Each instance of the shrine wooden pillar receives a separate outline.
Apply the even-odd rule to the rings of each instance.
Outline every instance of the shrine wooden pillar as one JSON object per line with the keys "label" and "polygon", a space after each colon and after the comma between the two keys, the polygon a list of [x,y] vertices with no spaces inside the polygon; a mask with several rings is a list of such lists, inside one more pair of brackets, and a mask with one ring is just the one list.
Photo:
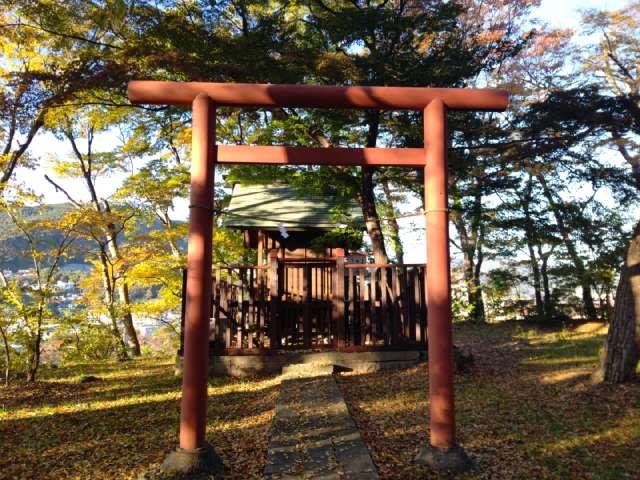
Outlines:
{"label": "shrine wooden pillar", "polygon": [[333,323],[336,329],[336,345],[338,349],[346,347],[345,337],[346,333],[345,314],[345,248],[336,248],[335,251],[336,264],[334,272],[334,276],[332,290],[332,311]]}
{"label": "shrine wooden pillar", "polygon": [[[269,250],[268,263],[268,277],[267,275],[269,293],[270,323],[269,331],[270,341],[270,348],[275,351],[281,347],[281,340],[280,307],[281,303],[280,286],[281,277],[279,274],[278,249],[274,248]],[[283,271],[284,273],[284,264]]]}

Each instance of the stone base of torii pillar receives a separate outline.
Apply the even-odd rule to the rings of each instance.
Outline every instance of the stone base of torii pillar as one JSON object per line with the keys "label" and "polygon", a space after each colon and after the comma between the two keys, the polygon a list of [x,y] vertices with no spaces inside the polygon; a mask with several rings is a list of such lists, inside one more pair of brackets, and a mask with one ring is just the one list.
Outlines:
{"label": "stone base of torii pillar", "polygon": [[221,473],[223,469],[222,459],[216,454],[211,445],[206,443],[204,448],[188,449],[178,448],[174,451],[168,454],[162,464],[161,469],[162,473],[169,477],[185,477],[197,474],[214,474]]}
{"label": "stone base of torii pillar", "polygon": [[417,463],[427,466],[435,470],[443,472],[460,473],[473,468],[474,464],[465,452],[460,446],[456,445],[453,448],[443,449],[431,446],[423,447],[419,452],[415,459]]}

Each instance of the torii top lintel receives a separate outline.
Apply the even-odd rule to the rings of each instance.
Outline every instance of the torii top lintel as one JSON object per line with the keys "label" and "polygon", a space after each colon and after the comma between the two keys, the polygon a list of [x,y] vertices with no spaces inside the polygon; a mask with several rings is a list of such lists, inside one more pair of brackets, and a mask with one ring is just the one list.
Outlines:
{"label": "torii top lintel", "polygon": [[136,80],[128,83],[128,97],[135,104],[190,105],[199,94],[205,93],[216,105],[227,106],[334,108],[376,109],[387,110],[423,110],[433,99],[440,99],[449,110],[487,111],[502,111],[507,108],[509,100],[507,91],[492,89],[404,87],[369,86],[339,86],[264,84],[193,82],[156,81]]}

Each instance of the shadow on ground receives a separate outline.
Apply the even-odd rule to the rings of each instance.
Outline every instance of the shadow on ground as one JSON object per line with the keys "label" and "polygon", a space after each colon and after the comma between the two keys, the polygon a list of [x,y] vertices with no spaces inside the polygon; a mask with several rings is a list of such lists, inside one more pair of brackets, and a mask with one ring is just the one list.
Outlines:
{"label": "shadow on ground", "polygon": [[[591,385],[589,376],[596,364],[603,339],[602,334],[574,334],[570,331],[541,331],[534,328],[523,329],[518,323],[480,326],[456,325],[456,344],[472,349],[476,362],[471,372],[456,377],[456,395],[458,439],[479,465],[476,470],[456,478],[467,479],[499,478],[504,479],[540,478],[545,479],[635,479],[640,469],[640,458],[635,454],[640,446],[640,384],[617,386]],[[368,445],[382,478],[392,479],[445,478],[412,462],[419,448],[428,442],[428,374],[425,364],[407,371],[341,376],[340,383],[350,409]]]}
{"label": "shadow on ground", "polygon": [[[178,426],[180,380],[174,377],[171,362],[165,362],[159,365],[136,361],[125,365],[85,366],[48,372],[49,378],[32,386],[20,385],[0,390],[0,436],[2,447],[0,470],[2,478],[26,478],[137,479],[149,465],[162,461],[164,454],[176,447]],[[249,478],[260,474],[264,465],[269,428],[277,393],[277,382],[272,378],[253,380],[214,379],[210,387],[208,438],[225,460],[228,478]],[[79,377],[78,372],[99,377],[98,381],[82,384],[72,380]]]}

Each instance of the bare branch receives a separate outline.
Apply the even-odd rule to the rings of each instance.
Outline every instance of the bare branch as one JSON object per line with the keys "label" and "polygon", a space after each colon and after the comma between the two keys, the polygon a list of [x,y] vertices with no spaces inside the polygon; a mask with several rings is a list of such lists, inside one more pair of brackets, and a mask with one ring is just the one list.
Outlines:
{"label": "bare branch", "polygon": [[47,181],[53,185],[56,190],[56,192],[61,192],[68,198],[70,202],[79,208],[83,206],[80,202],[76,201],[65,189],[53,180],[46,174],[44,176]]}

